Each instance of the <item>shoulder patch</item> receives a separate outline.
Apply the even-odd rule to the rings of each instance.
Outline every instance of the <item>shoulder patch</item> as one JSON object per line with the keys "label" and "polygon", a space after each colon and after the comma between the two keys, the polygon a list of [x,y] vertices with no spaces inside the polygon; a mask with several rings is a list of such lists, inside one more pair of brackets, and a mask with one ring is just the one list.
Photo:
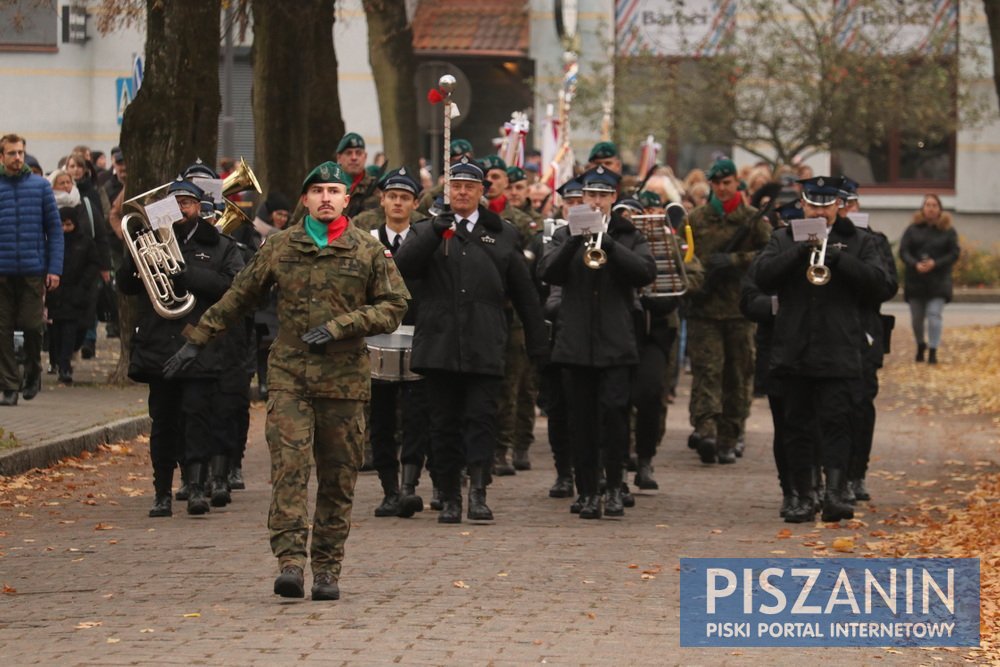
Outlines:
{"label": "shoulder patch", "polygon": [[393,256],[391,250],[387,248],[383,248],[383,253],[386,258],[392,258]]}

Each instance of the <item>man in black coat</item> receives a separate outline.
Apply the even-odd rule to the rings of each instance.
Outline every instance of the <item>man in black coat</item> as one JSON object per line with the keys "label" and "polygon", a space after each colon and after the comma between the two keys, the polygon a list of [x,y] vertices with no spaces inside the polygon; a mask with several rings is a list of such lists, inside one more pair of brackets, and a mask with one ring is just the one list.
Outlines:
{"label": "man in black coat", "polygon": [[450,213],[414,224],[395,261],[405,280],[422,279],[419,311],[415,328],[411,369],[426,376],[433,460],[444,503],[438,522],[460,523],[461,519],[460,473],[464,464],[470,475],[468,519],[492,520],[492,512],[486,504],[486,487],[497,438],[497,407],[503,379],[508,320],[504,306],[509,298],[524,324],[529,357],[543,359],[547,349],[540,305],[520,248],[517,230],[479,204],[484,191],[484,173],[477,164],[465,157],[450,168]]}
{"label": "man in black coat", "polygon": [[[610,516],[623,516],[622,477],[623,460],[628,441],[627,409],[629,400],[632,370],[639,360],[634,320],[638,307],[636,289],[653,282],[656,272],[655,262],[644,236],[626,218],[610,213],[620,175],[599,165],[579,178],[583,182],[584,202],[609,217],[607,231],[585,244],[585,235],[572,235],[569,226],[557,229],[539,265],[540,276],[545,282],[561,287],[561,299],[552,361],[564,365],[564,379],[573,447],[581,518],[596,519],[602,516],[601,498],[598,494],[599,454],[603,450],[607,487],[607,502],[603,512]],[[584,260],[585,253],[599,245],[606,256],[606,262],[598,268],[591,268]]]}
{"label": "man in black coat", "polygon": [[[183,317],[168,320],[156,313],[147,299],[141,297],[136,329],[131,339],[129,378],[149,385],[148,405],[151,419],[150,446],[155,496],[151,517],[170,516],[173,470],[180,461],[185,468],[189,485],[188,514],[204,514],[210,510],[205,491],[209,459],[226,453],[213,422],[217,419],[215,398],[218,376],[229,360],[223,340],[213,341],[189,368],[168,381],[163,374],[164,363],[186,343],[181,331],[189,324],[196,324],[200,316],[223,295],[245,263],[236,243],[201,218],[203,191],[195,184],[179,178],[168,187],[167,195],[176,197],[183,218],[172,225],[185,265],[184,272],[171,279],[178,294],[189,292],[195,296],[195,307]],[[130,253],[126,253],[125,260],[118,272],[117,285],[124,294],[141,294],[144,289]]]}
{"label": "man in black coat", "polygon": [[758,259],[755,279],[760,290],[778,297],[770,367],[775,376],[781,379],[785,395],[785,421],[791,458],[791,470],[800,501],[785,515],[786,522],[812,521],[816,511],[811,498],[812,444],[818,436],[826,483],[822,517],[825,522],[853,518],[853,509],[844,496],[851,446],[852,387],[862,373],[861,351],[865,336],[862,315],[865,300],[883,288],[886,278],[878,252],[870,236],[859,233],[849,219],[837,216],[844,195],[840,178],[818,177],[801,181],[804,216],[825,219],[829,233],[824,261],[830,272],[829,282],[822,284],[806,279],[814,244],[795,241],[790,227],[776,231]]}

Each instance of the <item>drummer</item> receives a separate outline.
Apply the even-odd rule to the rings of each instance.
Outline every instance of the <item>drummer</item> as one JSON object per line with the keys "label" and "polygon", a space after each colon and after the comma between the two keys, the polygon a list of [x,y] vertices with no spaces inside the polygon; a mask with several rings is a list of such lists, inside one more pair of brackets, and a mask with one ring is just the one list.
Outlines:
{"label": "drummer", "polygon": [[[429,430],[425,400],[425,384],[424,380],[398,381],[373,378],[369,426],[374,467],[377,471],[384,493],[384,498],[373,514],[377,517],[410,517],[423,510],[423,500],[415,491],[429,446],[427,441]],[[417,209],[421,187],[406,168],[402,167],[386,174],[377,185],[382,194],[381,206],[385,214],[385,223],[370,231],[386,248],[387,253],[395,254],[410,231],[411,214]],[[408,301],[408,311],[401,324],[411,330],[417,315],[416,297],[420,280],[407,280],[413,300]],[[402,446],[401,457],[397,459],[399,448],[396,440],[397,426],[397,405],[401,406],[402,424]],[[402,462],[402,488],[399,481],[400,458]]]}

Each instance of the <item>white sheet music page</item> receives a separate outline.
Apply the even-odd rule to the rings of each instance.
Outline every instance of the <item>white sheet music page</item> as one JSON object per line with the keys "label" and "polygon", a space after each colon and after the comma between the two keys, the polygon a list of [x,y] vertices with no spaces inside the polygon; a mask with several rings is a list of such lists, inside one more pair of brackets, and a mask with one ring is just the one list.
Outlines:
{"label": "white sheet music page", "polygon": [[589,234],[596,234],[606,230],[604,223],[604,215],[598,210],[593,209],[588,205],[583,204],[571,207],[568,211],[568,223],[571,235],[575,236]]}
{"label": "white sheet music page", "polygon": [[144,210],[152,228],[157,229],[168,227],[177,221],[181,220],[183,217],[176,199],[174,196],[168,196],[162,199],[145,206]]}
{"label": "white sheet music page", "polygon": [[803,242],[820,243],[828,237],[828,230],[826,218],[806,218],[791,221],[791,227],[794,241],[799,242]]}

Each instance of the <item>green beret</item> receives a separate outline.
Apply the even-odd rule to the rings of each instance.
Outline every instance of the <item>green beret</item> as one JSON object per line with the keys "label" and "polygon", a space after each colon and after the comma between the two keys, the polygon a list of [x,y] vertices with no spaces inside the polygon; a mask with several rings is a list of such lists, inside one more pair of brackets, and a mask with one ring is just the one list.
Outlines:
{"label": "green beret", "polygon": [[616,145],[612,142],[608,141],[603,141],[595,144],[590,153],[588,160],[592,161],[596,159],[601,159],[615,157],[619,155]]}
{"label": "green beret", "polygon": [[474,151],[472,143],[465,139],[453,139],[450,144],[450,156],[455,157],[467,154],[472,155]]}
{"label": "green beret", "polygon": [[737,171],[734,162],[727,158],[723,158],[716,161],[711,167],[708,172],[707,177],[710,180],[714,180],[736,175]]}
{"label": "green beret", "polygon": [[365,149],[365,144],[364,140],[359,134],[352,132],[348,132],[341,140],[337,146],[336,153],[339,154],[350,148],[356,148]]}
{"label": "green beret", "polygon": [[326,161],[313,169],[306,177],[302,185],[302,194],[306,192],[310,185],[321,183],[340,183],[349,188],[353,182],[336,162]]}
{"label": "green beret", "polygon": [[494,169],[499,169],[505,172],[507,171],[507,166],[504,160],[494,153],[483,158],[480,162],[481,163],[484,173]]}
{"label": "green beret", "polygon": [[639,193],[638,198],[645,208],[663,207],[663,203],[659,194],[652,191],[644,190]]}
{"label": "green beret", "polygon": [[522,181],[526,179],[526,175],[524,171],[520,168],[516,166],[512,166],[507,168],[506,172],[510,183],[514,183]]}

